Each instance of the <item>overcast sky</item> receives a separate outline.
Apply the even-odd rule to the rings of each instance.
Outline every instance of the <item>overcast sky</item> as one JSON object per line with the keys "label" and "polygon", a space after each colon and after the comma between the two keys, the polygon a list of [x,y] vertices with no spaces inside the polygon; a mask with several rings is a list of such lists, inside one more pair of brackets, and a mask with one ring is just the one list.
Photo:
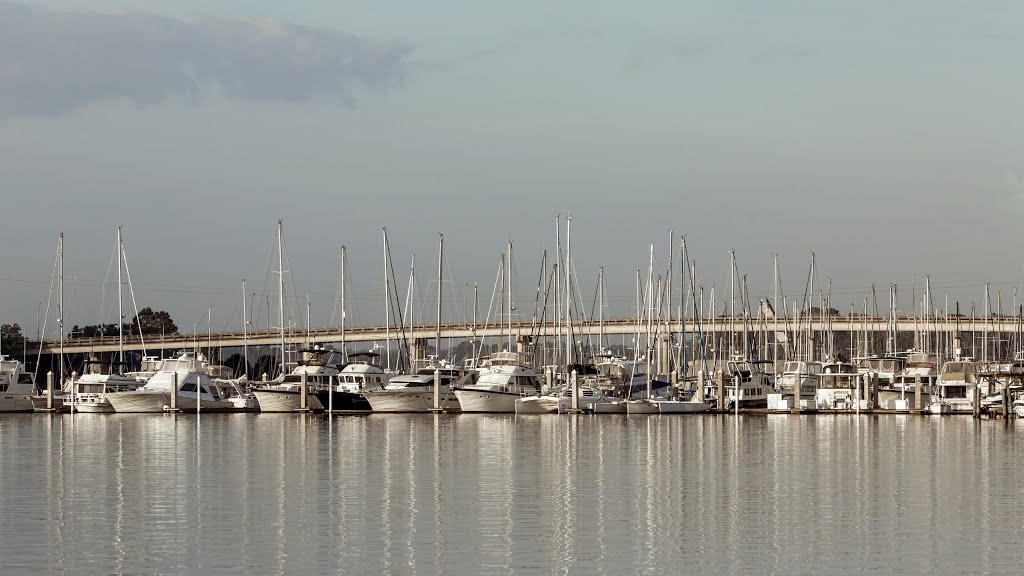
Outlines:
{"label": "overcast sky", "polygon": [[1024,79],[1018,60],[1024,49],[1024,6],[1017,2],[785,1],[580,1],[380,0],[283,2],[264,0],[105,0],[11,3],[0,0],[0,322],[16,322],[34,336],[38,309],[45,315],[59,232],[65,232],[66,326],[115,321],[100,288],[110,276],[116,226],[122,225],[137,305],[168,310],[183,331],[206,330],[208,308],[213,307],[213,329],[240,329],[241,280],[264,301],[273,287],[275,221],[283,217],[292,282],[317,325],[328,325],[336,302],[339,248],[348,246],[353,322],[382,324],[382,227],[387,227],[399,289],[404,294],[414,253],[420,290],[433,291],[438,231],[446,235],[449,307],[461,315],[467,286],[478,283],[484,309],[507,241],[513,240],[517,296],[532,302],[544,249],[554,249],[555,214],[571,213],[573,257],[581,291],[592,300],[599,266],[605,267],[613,315],[630,312],[636,269],[647,269],[648,245],[655,242],[659,269],[665,265],[669,229],[686,236],[702,282],[727,294],[729,250],[734,248],[753,297],[771,294],[773,254],[779,253],[786,293],[801,297],[812,250],[817,254],[817,282],[833,279],[834,306],[845,312],[875,283],[881,301],[893,281],[901,286],[901,308],[909,308],[911,279],[931,275],[935,300],[982,301],[985,281],[1009,311],[1013,290],[1024,278],[1020,246],[1024,201]]}

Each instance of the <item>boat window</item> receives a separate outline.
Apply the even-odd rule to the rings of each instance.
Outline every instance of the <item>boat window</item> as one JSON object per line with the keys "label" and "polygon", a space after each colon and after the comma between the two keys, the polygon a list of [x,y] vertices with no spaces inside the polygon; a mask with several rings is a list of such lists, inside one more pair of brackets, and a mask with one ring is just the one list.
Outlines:
{"label": "boat window", "polygon": [[23,373],[18,376],[18,382],[24,384],[33,384],[32,374]]}
{"label": "boat window", "polygon": [[190,392],[195,392],[196,390],[196,384],[194,383],[185,383],[181,385],[180,389],[181,391]]}

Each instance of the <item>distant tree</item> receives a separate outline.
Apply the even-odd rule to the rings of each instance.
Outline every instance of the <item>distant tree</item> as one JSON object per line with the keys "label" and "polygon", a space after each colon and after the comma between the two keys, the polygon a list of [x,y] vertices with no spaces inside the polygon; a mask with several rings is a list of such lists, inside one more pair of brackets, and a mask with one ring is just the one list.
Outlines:
{"label": "distant tree", "polygon": [[14,324],[6,324],[0,325],[0,349],[3,353],[11,355],[20,354],[23,350],[26,339],[22,333],[20,325],[16,323]]}
{"label": "distant tree", "polygon": [[223,363],[226,366],[231,367],[234,371],[236,377],[249,374],[249,370],[245,363],[243,356],[241,354],[235,353],[228,357]]}
{"label": "distant tree", "polygon": [[173,321],[168,313],[164,311],[160,311],[154,312],[149,306],[139,311],[130,324],[131,333],[134,334],[172,334],[177,332],[178,328]]}
{"label": "distant tree", "polygon": [[115,336],[118,334],[118,324],[100,324],[98,325],[90,325],[81,327],[74,325],[68,335],[70,337],[92,337]]}
{"label": "distant tree", "polygon": [[263,373],[267,374],[269,378],[275,378],[279,370],[280,359],[277,355],[271,354],[261,354],[257,360],[256,369],[258,373],[257,378],[261,378]]}

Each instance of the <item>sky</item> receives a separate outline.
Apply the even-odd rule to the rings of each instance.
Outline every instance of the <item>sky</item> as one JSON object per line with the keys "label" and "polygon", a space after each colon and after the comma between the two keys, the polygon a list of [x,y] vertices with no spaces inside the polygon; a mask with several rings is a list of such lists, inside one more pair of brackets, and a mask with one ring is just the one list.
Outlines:
{"label": "sky", "polygon": [[[636,270],[646,277],[650,244],[655,244],[658,272],[664,273],[671,233],[678,270],[678,243],[683,234],[705,290],[715,284],[720,308],[729,286],[730,249],[754,299],[774,294],[773,258],[780,262],[782,288],[791,299],[801,300],[813,251],[817,286],[833,285],[833,306],[846,312],[876,286],[880,310],[886,310],[889,283],[899,284],[901,309],[908,310],[929,276],[935,304],[981,305],[986,283],[1008,312],[1024,277],[1019,227],[1024,212],[1024,79],[1015,56],[1024,52],[1024,6],[1012,1],[693,1],[689,2],[409,0],[274,2],[263,0],[116,0],[0,2],[0,323],[18,322],[30,337],[56,321],[53,280],[58,234],[64,233],[65,326],[116,322],[114,243],[120,225],[137,306],[168,311],[182,331],[241,330],[242,279],[252,303],[276,299],[275,226],[282,219],[288,251],[287,278],[300,302],[289,310],[316,326],[337,325],[340,247],[347,249],[349,323],[384,324],[384,227],[400,295],[406,293],[414,255],[417,293],[427,301],[436,284],[437,234],[445,236],[445,309],[459,318],[471,306],[473,284],[486,311],[505,246],[512,240],[514,289],[521,310],[533,304],[544,250],[554,253],[556,222],[564,251],[567,213],[572,215],[571,245],[577,284],[590,307],[600,266],[606,271],[608,315],[627,315],[635,305]],[[433,305],[416,313],[431,322]]]}

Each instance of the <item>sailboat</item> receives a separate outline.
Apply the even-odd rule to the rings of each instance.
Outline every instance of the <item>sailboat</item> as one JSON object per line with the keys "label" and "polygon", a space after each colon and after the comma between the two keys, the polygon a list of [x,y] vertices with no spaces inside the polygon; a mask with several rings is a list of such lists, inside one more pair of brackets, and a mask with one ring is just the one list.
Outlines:
{"label": "sailboat", "polygon": [[[81,377],[71,383],[70,391],[71,407],[74,411],[84,413],[111,413],[115,411],[106,397],[107,393],[132,391],[142,386],[147,378],[140,379],[130,375],[126,375],[115,372],[112,365],[94,360],[86,363],[86,369]],[[130,276],[127,272],[127,263],[124,250],[122,227],[118,225],[115,250],[117,254],[118,310],[118,368],[122,370],[125,365],[123,329],[123,318],[122,271],[126,272],[133,303],[134,299]],[[143,354],[145,359],[145,348],[143,339]],[[106,370],[101,369],[104,365],[108,366]]]}
{"label": "sailboat", "polygon": [[[540,378],[536,371],[527,363],[525,355],[509,350],[504,350],[488,357],[477,367],[479,376],[476,381],[455,388],[455,394],[459,402],[462,412],[485,412],[514,413],[516,398],[540,394],[541,387]],[[511,241],[508,245],[508,257],[505,261],[509,297],[507,301],[508,320],[511,324],[512,303],[511,290]],[[508,337],[510,349],[513,337],[510,324]]]}
{"label": "sailboat", "polygon": [[[471,383],[476,375],[475,371],[458,368],[435,355],[430,360],[430,364],[414,373],[395,376],[391,377],[383,387],[363,389],[363,394],[374,412],[427,412],[431,411],[460,412],[461,407],[453,391],[454,386]],[[441,341],[443,270],[444,236],[439,234],[438,261],[437,322],[435,352],[440,353]]]}
{"label": "sailboat", "polygon": [[324,361],[323,351],[314,348],[304,351],[306,358],[289,373],[285,372],[287,365],[286,359],[287,349],[284,308],[285,284],[283,220],[278,219],[276,230],[276,238],[278,261],[278,316],[280,336],[281,362],[281,373],[274,381],[253,387],[252,391],[261,412],[290,412],[304,409],[309,410],[322,410],[323,407],[316,395],[316,384],[337,374],[338,370]]}
{"label": "sailboat", "polygon": [[654,340],[655,336],[653,324],[654,308],[654,245],[651,243],[646,299],[648,304],[647,315],[647,346],[644,358],[646,364],[645,393],[644,397],[627,402],[626,407],[627,414],[647,415],[660,413],[660,409],[653,397],[654,389],[652,385],[653,376],[651,363],[654,350]]}

